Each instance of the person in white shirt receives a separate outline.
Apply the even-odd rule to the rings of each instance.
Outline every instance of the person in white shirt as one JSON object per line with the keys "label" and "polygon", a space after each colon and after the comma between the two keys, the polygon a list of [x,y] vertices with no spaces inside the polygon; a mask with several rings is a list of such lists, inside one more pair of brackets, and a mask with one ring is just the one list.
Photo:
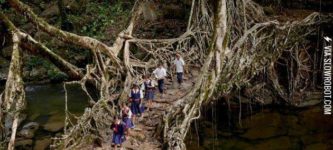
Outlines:
{"label": "person in white shirt", "polygon": [[180,88],[183,81],[183,75],[185,62],[184,61],[180,56],[181,55],[177,53],[176,56],[176,58],[173,63],[175,67],[177,76],[177,81],[179,84],[179,86]]}
{"label": "person in white shirt", "polygon": [[158,87],[160,94],[161,92],[161,97],[163,97],[164,89],[164,80],[167,75],[166,70],[163,66],[162,62],[157,69],[156,67],[156,69],[153,72],[153,73],[157,79],[158,83]]}

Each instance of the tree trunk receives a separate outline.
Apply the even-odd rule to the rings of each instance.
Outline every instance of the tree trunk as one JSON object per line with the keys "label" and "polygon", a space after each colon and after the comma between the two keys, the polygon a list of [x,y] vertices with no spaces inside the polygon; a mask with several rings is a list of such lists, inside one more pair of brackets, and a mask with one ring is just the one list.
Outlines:
{"label": "tree trunk", "polygon": [[[9,30],[12,36],[13,45],[13,49],[11,62],[10,65],[4,93],[3,97],[2,108],[0,111],[4,111],[5,114],[6,112],[6,117],[13,121],[12,126],[12,128],[10,140],[8,144],[8,150],[13,150],[14,148],[15,143],[16,131],[18,126],[18,122],[20,113],[25,107],[25,94],[22,76],[22,53],[19,48],[20,38],[18,34],[18,30],[12,26],[13,25],[5,21],[5,23]],[[0,14],[0,18],[4,18],[5,17],[1,12]],[[2,121],[3,116],[0,116],[1,120],[0,120],[2,124],[3,119]]]}

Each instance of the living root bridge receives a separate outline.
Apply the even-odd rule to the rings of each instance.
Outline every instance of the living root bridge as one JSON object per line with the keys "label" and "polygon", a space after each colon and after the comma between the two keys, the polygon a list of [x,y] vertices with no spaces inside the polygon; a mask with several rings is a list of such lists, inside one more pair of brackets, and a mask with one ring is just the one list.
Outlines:
{"label": "living root bridge", "polygon": [[271,21],[267,20],[260,6],[250,1],[237,1],[237,6],[233,1],[219,0],[217,7],[217,13],[215,17],[215,24],[214,35],[212,38],[209,53],[205,59],[205,63],[201,70],[202,74],[198,78],[194,87],[187,95],[180,99],[170,108],[168,112],[163,118],[164,124],[160,124],[160,131],[163,130],[164,142],[165,146],[169,149],[178,150],[186,149],[184,142],[186,135],[192,121],[200,117],[200,109],[203,103],[207,103],[215,98],[229,93],[235,86],[240,89],[243,86],[251,86],[250,81],[255,75],[260,73],[266,68],[274,64],[281,56],[282,52],[286,49],[298,50],[294,45],[294,40],[301,41],[305,41],[304,36],[313,31],[314,25],[318,24],[318,14],[314,13],[298,23],[298,21],[283,24],[277,21]]}
{"label": "living root bridge", "polygon": [[[13,41],[17,41],[15,37],[26,41],[38,49],[38,53],[48,56],[48,59],[72,77],[78,80],[65,84],[80,84],[89,97],[93,101],[84,84],[88,81],[94,83],[100,92],[100,98],[91,108],[87,108],[82,116],[76,117],[78,122],[74,125],[69,118],[72,114],[66,110],[66,116],[64,134],[59,137],[54,137],[53,149],[72,149],[87,148],[87,145],[91,145],[96,141],[105,141],[109,135],[112,118],[118,114],[116,110],[119,104],[126,101],[127,94],[133,81],[139,81],[141,76],[151,68],[156,66],[158,61],[162,60],[167,64],[171,62],[175,53],[181,53],[187,63],[191,66],[197,66],[201,67],[200,74],[191,90],[175,102],[161,118],[161,122],[154,132],[161,137],[165,148],[172,149],[187,149],[184,140],[192,121],[200,117],[200,109],[202,105],[221,96],[230,93],[232,89],[239,89],[243,87],[252,87],[251,79],[261,73],[266,74],[265,70],[274,65],[284,51],[294,51],[300,48],[295,46],[295,38],[298,43],[305,41],[305,35],[313,31],[313,26],[318,22],[318,14],[314,13],[301,21],[281,23],[275,20],[270,20],[263,12],[262,7],[250,0],[238,0],[234,1],[216,0],[216,4],[211,4],[206,0],[193,0],[190,15],[186,32],[177,38],[169,39],[143,39],[131,36],[142,14],[143,1],[139,0],[134,5],[129,25],[124,31],[120,33],[113,46],[108,46],[94,38],[78,35],[58,29],[37,16],[29,7],[18,0],[8,0],[11,6],[18,12],[23,15],[39,29],[44,31],[53,37],[65,42],[92,50],[94,62],[85,68],[78,68],[56,54],[44,45],[18,29],[2,13],[0,18],[6,22],[8,30],[13,31]],[[1,107],[12,106],[14,100],[24,103],[23,81],[17,68],[20,68],[17,55],[18,50],[14,50],[12,63],[6,87],[4,99]],[[275,75],[271,70],[269,79],[281,96],[285,93],[280,87]],[[143,53],[150,57],[138,58],[131,50],[131,46],[135,46]],[[16,84],[16,90],[10,84]],[[20,45],[13,42],[16,48]],[[16,110],[22,110],[20,105]],[[7,147],[12,147],[10,141]],[[118,99],[120,103],[114,103]],[[23,48],[27,46],[20,44]],[[215,14],[212,10],[216,10]],[[111,107],[108,103],[112,103]]]}

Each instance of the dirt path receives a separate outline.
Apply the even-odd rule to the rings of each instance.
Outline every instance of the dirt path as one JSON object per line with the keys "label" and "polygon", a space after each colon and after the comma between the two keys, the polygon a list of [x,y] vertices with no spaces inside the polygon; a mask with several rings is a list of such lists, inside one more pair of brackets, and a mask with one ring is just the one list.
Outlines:
{"label": "dirt path", "polygon": [[[181,89],[178,88],[178,83],[172,83],[172,79],[167,79],[165,83],[166,90],[162,99],[158,91],[155,92],[155,101],[153,102],[153,106],[150,110],[146,110],[143,115],[136,123],[134,129],[131,129],[130,134],[126,141],[123,144],[122,150],[126,149],[129,150],[159,150],[162,146],[161,141],[159,141],[157,137],[154,137],[154,133],[158,124],[159,124],[162,119],[163,115],[168,109],[175,102],[182,97],[188,92],[189,92],[191,88],[195,82],[195,77],[197,76],[198,72],[192,69],[190,74],[185,75],[183,84]],[[103,150],[112,150],[111,143],[112,133],[109,133],[101,147],[94,149]]]}

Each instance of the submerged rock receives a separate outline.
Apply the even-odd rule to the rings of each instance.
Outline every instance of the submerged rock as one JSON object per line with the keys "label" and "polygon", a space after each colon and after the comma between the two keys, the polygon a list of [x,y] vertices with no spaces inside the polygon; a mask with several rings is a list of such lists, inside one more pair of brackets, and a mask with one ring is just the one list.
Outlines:
{"label": "submerged rock", "polygon": [[51,122],[49,123],[48,123],[44,125],[43,124],[43,129],[50,132],[57,132],[64,128],[64,122]]}
{"label": "submerged rock", "polygon": [[57,132],[63,129],[64,127],[64,120],[63,116],[59,116],[59,114],[54,114],[56,115],[51,116],[48,120],[43,126],[43,129],[50,132]]}
{"label": "submerged rock", "polygon": [[251,148],[249,149],[258,150],[283,150],[292,149],[294,148],[291,139],[287,137],[278,137],[280,138],[276,138],[268,140],[263,141]]}
{"label": "submerged rock", "polygon": [[245,134],[241,135],[241,137],[252,140],[263,139],[279,136],[287,133],[282,131],[278,128],[274,127],[262,127],[260,128],[253,128],[247,131]]}
{"label": "submerged rock", "polygon": [[37,140],[35,143],[33,150],[43,150],[47,149],[50,144],[52,143],[51,138],[52,137],[47,137],[41,140]]}
{"label": "submerged rock", "polygon": [[242,121],[244,127],[247,128],[259,128],[273,126],[273,127],[277,127],[281,125],[281,115],[277,113],[259,113],[249,117],[248,117]]}
{"label": "submerged rock", "polygon": [[28,123],[21,128],[26,129],[37,130],[39,128],[39,124],[36,122],[31,122],[29,123]]}
{"label": "submerged rock", "polygon": [[31,122],[23,126],[22,130],[18,132],[18,135],[25,138],[33,138],[36,130],[39,128],[39,124],[35,122]]}
{"label": "submerged rock", "polygon": [[29,139],[24,139],[20,140],[22,139],[17,139],[15,142],[15,149],[26,150],[31,150],[33,142],[33,140]]}

